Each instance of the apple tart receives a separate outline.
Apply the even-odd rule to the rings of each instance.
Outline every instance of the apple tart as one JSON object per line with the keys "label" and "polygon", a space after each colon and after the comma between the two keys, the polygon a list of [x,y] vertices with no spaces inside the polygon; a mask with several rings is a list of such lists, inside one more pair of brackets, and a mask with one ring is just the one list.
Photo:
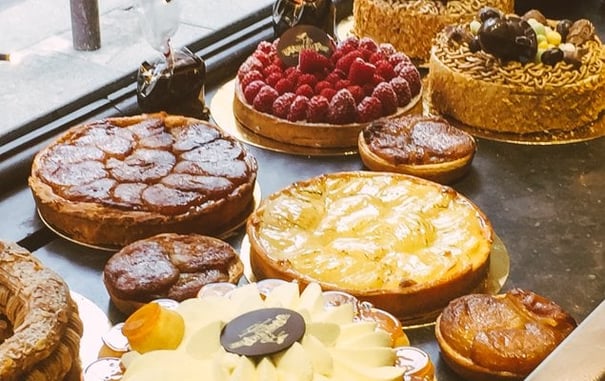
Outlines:
{"label": "apple tart", "polygon": [[249,218],[247,224],[247,233],[250,244],[250,263],[252,271],[258,279],[273,278],[296,280],[302,285],[317,281],[324,289],[344,291],[393,314],[402,320],[410,322],[431,314],[446,306],[448,302],[477,288],[486,278],[494,232],[485,214],[469,200],[449,187],[409,175],[381,172],[343,172],[323,175],[293,184],[269,196]]}
{"label": "apple tart", "polygon": [[257,161],[240,142],[211,123],[186,117],[158,113],[105,119],[72,127],[36,155],[33,162],[29,184],[41,216],[50,225],[76,241],[96,245],[121,247],[131,242],[165,232],[217,235],[246,218],[252,207],[257,170]]}
{"label": "apple tart", "polygon": [[0,322],[0,326],[6,326],[0,341],[0,379],[4,381],[43,381],[78,380],[80,370],[79,351],[83,328],[79,315],[77,306],[71,297],[68,286],[60,276],[46,267],[25,249],[13,243],[0,241]]}

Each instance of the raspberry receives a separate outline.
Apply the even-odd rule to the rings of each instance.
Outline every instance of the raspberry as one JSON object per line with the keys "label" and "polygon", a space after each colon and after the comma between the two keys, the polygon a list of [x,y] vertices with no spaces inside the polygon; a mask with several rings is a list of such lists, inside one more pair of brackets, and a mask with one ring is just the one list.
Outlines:
{"label": "raspberry", "polygon": [[338,60],[336,64],[336,68],[343,71],[344,73],[348,73],[351,65],[355,59],[360,58],[362,58],[362,54],[359,50],[355,50],[348,53]]}
{"label": "raspberry", "polygon": [[327,81],[328,80],[323,80],[321,81],[320,81],[315,85],[314,90],[315,93],[318,94],[325,88],[333,88],[333,84]]}
{"label": "raspberry", "polygon": [[374,40],[368,37],[362,37],[359,41],[359,46],[358,44],[359,50],[364,49],[368,50],[372,52],[376,52],[378,50],[378,46]]}
{"label": "raspberry", "polygon": [[346,53],[340,50],[337,50],[333,52],[330,58],[331,63],[335,65],[339,59],[343,57],[345,54]]}
{"label": "raspberry", "polygon": [[290,107],[293,101],[296,97],[296,93],[288,92],[281,95],[276,98],[272,105],[272,114],[280,118],[285,119],[289,113]]}
{"label": "raspberry", "polygon": [[283,70],[285,69],[285,65],[283,61],[276,55],[272,59],[272,65],[274,65],[278,67]]}
{"label": "raspberry", "polygon": [[385,79],[381,76],[377,74],[374,74],[370,83],[371,83],[375,86],[383,82],[385,82]]}
{"label": "raspberry", "polygon": [[304,84],[302,85],[296,89],[295,93],[298,95],[302,95],[308,98],[310,98],[315,94],[313,88],[308,84]]}
{"label": "raspberry", "polygon": [[368,60],[368,62],[373,63],[371,64],[377,65],[378,62],[386,59],[386,57],[382,52],[378,51],[373,53],[372,54]]}
{"label": "raspberry", "polygon": [[271,113],[273,103],[279,95],[275,89],[268,85],[264,85],[259,91],[254,98],[253,103],[253,107],[258,111],[266,113]]}
{"label": "raspberry", "polygon": [[383,112],[382,108],[382,103],[378,98],[374,97],[366,97],[357,105],[357,113],[358,111],[357,121],[363,123],[372,121],[377,119],[381,117]]}
{"label": "raspberry", "polygon": [[258,50],[264,53],[269,54],[273,52],[275,52],[275,50],[273,46],[270,42],[266,41],[262,41],[257,45],[257,49],[255,50]]}
{"label": "raspberry", "polygon": [[321,95],[317,95],[310,98],[308,103],[307,114],[307,121],[313,123],[318,123],[326,121],[329,107],[329,100],[325,97]]}
{"label": "raspberry", "polygon": [[283,74],[283,70],[278,66],[273,64],[270,64],[263,69],[263,74],[267,77],[272,74],[275,73],[281,75]]}
{"label": "raspberry", "polygon": [[265,80],[266,83],[272,87],[275,88],[275,86],[279,80],[283,79],[282,74],[280,73],[270,73]]}
{"label": "raspberry", "polygon": [[342,79],[346,79],[347,75],[342,70],[336,69],[335,69],[325,77],[325,80],[329,82],[334,85],[337,82]]}
{"label": "raspberry", "polygon": [[372,94],[372,95],[380,100],[382,104],[383,115],[389,115],[393,113],[397,110],[398,104],[398,100],[397,95],[392,87],[388,82],[384,82],[377,85]]}
{"label": "raspberry", "polygon": [[299,71],[297,67],[288,67],[284,72],[284,76],[289,79],[293,81],[295,84],[302,73]]}
{"label": "raspberry", "polygon": [[290,121],[294,121],[305,120],[307,112],[308,104],[308,98],[301,95],[297,95],[293,101],[290,107],[289,114],[288,112],[287,119]]}
{"label": "raspberry", "polygon": [[388,56],[392,54],[397,52],[397,51],[394,46],[390,43],[381,43],[379,46],[379,51],[383,53],[386,56]]}
{"label": "raspberry", "polygon": [[354,98],[350,92],[346,89],[341,89],[331,99],[327,116],[328,121],[333,124],[345,124],[355,122],[357,112]]}
{"label": "raspberry", "polygon": [[244,96],[246,100],[249,104],[252,104],[256,96],[262,87],[263,87],[267,84],[264,81],[260,80],[256,80],[254,81],[253,81],[244,88]]}
{"label": "raspberry", "polygon": [[238,71],[238,78],[240,79],[248,72],[254,70],[261,72],[264,67],[264,66],[261,61],[257,58],[251,55],[243,62]]}
{"label": "raspberry", "polygon": [[294,88],[294,82],[287,78],[282,78],[275,84],[274,88],[278,91],[279,94],[283,94],[289,92],[293,92]]}
{"label": "raspberry", "polygon": [[400,52],[396,52],[388,56],[388,62],[394,67],[403,62],[410,63],[412,63],[411,62],[408,56]]}
{"label": "raspberry", "polygon": [[397,96],[398,102],[398,106],[401,107],[408,105],[410,102],[412,97],[410,88],[408,82],[402,77],[397,76],[391,79],[390,83]]}
{"label": "raspberry", "polygon": [[317,79],[314,75],[305,73],[306,74],[301,74],[298,78],[296,82],[296,86],[297,88],[303,85],[303,84],[307,84],[311,86],[312,88],[316,85],[317,81]]}
{"label": "raspberry", "polygon": [[397,75],[395,72],[393,67],[388,61],[382,60],[383,61],[379,61],[376,65],[376,74],[377,74],[382,77],[387,81],[391,80],[391,79]]}
{"label": "raspberry", "polygon": [[259,80],[264,81],[264,77],[262,73],[257,70],[251,70],[243,75],[243,76],[240,80],[241,87],[244,89],[252,82],[256,80]]}
{"label": "raspberry", "polygon": [[346,88],[352,85],[352,83],[350,80],[346,79],[341,79],[343,80],[338,80],[334,85],[334,89],[339,90],[345,88]]}
{"label": "raspberry", "polygon": [[345,39],[339,43],[337,47],[337,51],[340,51],[346,54],[357,49],[359,45],[359,40],[355,37],[352,36]]}
{"label": "raspberry", "polygon": [[374,74],[376,70],[375,66],[358,58],[351,63],[350,68],[348,74],[348,78],[351,82],[355,84],[362,85],[371,81]]}
{"label": "raspberry", "polygon": [[351,93],[355,99],[355,103],[358,104],[365,97],[365,93],[362,87],[358,85],[352,85],[347,87],[347,88]]}
{"label": "raspberry", "polygon": [[268,54],[263,52],[259,50],[257,50],[251,55],[257,58],[265,67],[270,65],[272,62],[270,61],[272,61]]}
{"label": "raspberry", "polygon": [[300,71],[304,73],[322,73],[326,71],[329,71],[332,65],[329,59],[321,54],[314,50],[309,49],[305,49],[300,52],[299,57],[299,62],[298,66]]}
{"label": "raspberry", "polygon": [[407,80],[413,97],[419,94],[422,86],[420,74],[418,70],[411,62],[409,63],[402,62],[396,66],[394,70],[396,71],[399,76]]}
{"label": "raspberry", "polygon": [[337,92],[337,90],[335,89],[330,88],[326,88],[322,90],[319,95],[325,97],[329,102]]}

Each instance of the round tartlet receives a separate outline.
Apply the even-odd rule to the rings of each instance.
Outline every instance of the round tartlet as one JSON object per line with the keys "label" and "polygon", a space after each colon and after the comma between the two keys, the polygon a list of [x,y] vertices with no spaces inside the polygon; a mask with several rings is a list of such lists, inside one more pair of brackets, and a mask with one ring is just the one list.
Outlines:
{"label": "round tartlet", "polygon": [[158,113],[107,119],[83,124],[71,128],[38,153],[33,161],[29,184],[40,214],[49,225],[72,239],[86,244],[121,247],[131,242],[165,232],[216,235],[245,219],[253,205],[253,192],[257,171],[257,161],[240,142],[211,123],[191,118]]}
{"label": "round tartlet", "polygon": [[252,271],[257,278],[278,278],[297,281],[303,284],[318,282],[325,290],[342,290],[393,314],[404,321],[415,321],[443,308],[450,300],[470,292],[480,285],[486,277],[494,233],[489,220],[472,202],[449,187],[416,177],[401,174],[372,172],[343,172],[323,175],[293,184],[269,196],[249,218],[247,224],[247,233],[250,244],[250,262]]}
{"label": "round tartlet", "polygon": [[111,256],[105,265],[103,273],[103,280],[112,301],[121,312],[129,314],[147,303],[157,299],[168,298],[179,302],[196,296],[200,288],[207,284],[217,282],[237,283],[243,274],[243,264],[234,248],[220,239],[196,234],[183,234],[166,233],[133,242]]}
{"label": "round tartlet", "polygon": [[28,251],[14,243],[0,241],[0,322],[8,324],[9,335],[0,339],[0,378],[4,381],[31,380],[76,380],[80,371],[80,342],[83,332],[83,326],[79,316],[78,309],[70,294],[68,286],[60,276],[45,266]]}
{"label": "round tartlet", "polygon": [[509,381],[518,381],[524,379],[576,326],[575,319],[552,301],[533,292],[519,289],[514,289],[506,293],[497,295],[473,294],[463,296],[452,301],[436,320],[435,333],[443,358],[452,369],[466,379],[476,381],[498,380]]}
{"label": "round tartlet", "polygon": [[377,120],[365,127],[359,135],[358,143],[359,153],[363,163],[370,169],[377,171],[389,171],[408,174],[443,183],[450,183],[462,177],[469,169],[476,150],[476,144],[474,138],[469,134],[450,125],[445,119],[435,116],[427,116],[415,115],[397,118]]}

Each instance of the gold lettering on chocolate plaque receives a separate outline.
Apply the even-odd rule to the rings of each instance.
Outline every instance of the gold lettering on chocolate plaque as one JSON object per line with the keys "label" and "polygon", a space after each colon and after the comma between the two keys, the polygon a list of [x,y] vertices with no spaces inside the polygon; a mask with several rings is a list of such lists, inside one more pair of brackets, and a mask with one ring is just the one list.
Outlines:
{"label": "gold lettering on chocolate plaque", "polygon": [[290,45],[283,49],[282,52],[283,55],[289,57],[294,55],[298,55],[302,50],[314,50],[320,53],[324,53],[324,54],[330,50],[330,47],[325,45],[320,42],[316,42],[309,36],[307,32],[303,32],[296,36],[297,44]]}
{"label": "gold lettering on chocolate plaque", "polygon": [[241,332],[238,336],[240,340],[230,344],[229,349],[235,349],[243,347],[250,347],[259,343],[263,344],[268,343],[282,344],[289,335],[283,328],[284,328],[291,315],[289,314],[279,314],[272,318],[268,318],[261,322],[253,324]]}

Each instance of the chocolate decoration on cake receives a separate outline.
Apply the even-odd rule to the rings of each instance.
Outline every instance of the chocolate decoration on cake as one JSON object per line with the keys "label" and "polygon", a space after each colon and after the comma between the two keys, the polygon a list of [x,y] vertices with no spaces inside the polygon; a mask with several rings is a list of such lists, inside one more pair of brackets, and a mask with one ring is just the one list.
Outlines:
{"label": "chocolate decoration on cake", "polygon": [[479,42],[483,50],[505,61],[516,60],[525,63],[534,60],[537,50],[538,43],[536,34],[528,22],[517,17],[504,17],[502,18],[492,17],[484,21],[478,32]]}
{"label": "chocolate decoration on cake", "polygon": [[300,52],[304,50],[312,50],[326,57],[330,57],[335,48],[334,40],[322,30],[316,27],[308,25],[300,25],[287,30],[281,37],[277,45],[277,55],[287,67],[298,66]]}
{"label": "chocolate decoration on cake", "polygon": [[220,343],[227,352],[254,357],[270,355],[286,349],[302,338],[306,330],[304,318],[298,312],[283,308],[265,308],[246,313],[234,319],[224,327],[220,337]]}
{"label": "chocolate decoration on cake", "polygon": [[300,25],[307,25],[314,26],[322,30],[333,38],[335,38],[335,5],[332,0],[278,0],[274,2],[272,18],[275,36],[277,38],[281,37],[284,32],[293,27]]}

